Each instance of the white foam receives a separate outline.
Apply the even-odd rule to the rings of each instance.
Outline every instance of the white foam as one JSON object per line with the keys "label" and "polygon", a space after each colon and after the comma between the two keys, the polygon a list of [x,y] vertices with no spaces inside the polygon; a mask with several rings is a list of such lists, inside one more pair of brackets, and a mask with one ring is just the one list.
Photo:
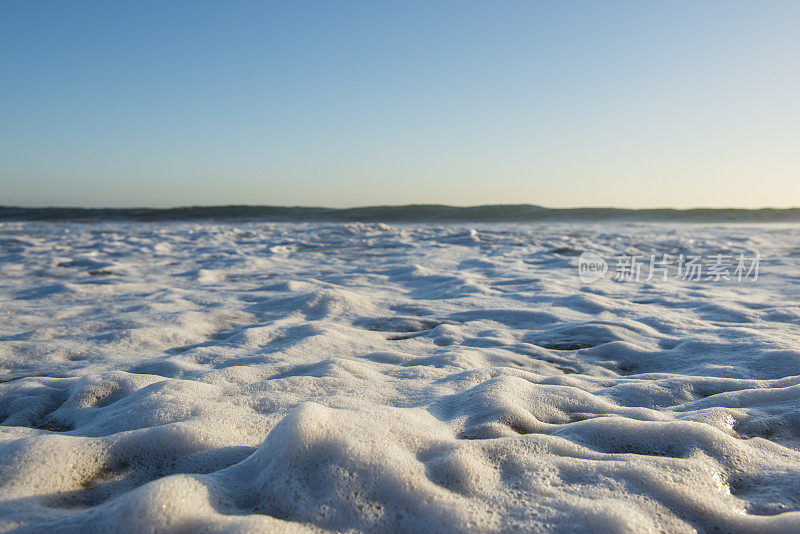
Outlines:
{"label": "white foam", "polygon": [[[75,531],[211,530],[216,531],[310,530],[491,531],[797,531],[800,527],[800,332],[798,227],[647,225],[591,227],[566,224],[396,227],[370,224],[4,223],[0,237],[0,422],[0,529]],[[736,254],[757,247],[765,258],[759,281],[746,283],[601,281],[581,286],[576,265],[582,249],[608,257],[624,253]]]}

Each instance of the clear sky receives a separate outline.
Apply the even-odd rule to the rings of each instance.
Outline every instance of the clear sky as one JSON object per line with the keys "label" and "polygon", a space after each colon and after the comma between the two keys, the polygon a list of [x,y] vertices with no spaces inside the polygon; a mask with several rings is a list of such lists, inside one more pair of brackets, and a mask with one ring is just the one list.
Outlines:
{"label": "clear sky", "polygon": [[548,2],[338,1],[74,1],[0,0],[0,205],[159,206],[230,203],[341,206],[417,203],[529,203],[551,206],[693,207],[702,206],[800,206],[800,1],[552,1]]}

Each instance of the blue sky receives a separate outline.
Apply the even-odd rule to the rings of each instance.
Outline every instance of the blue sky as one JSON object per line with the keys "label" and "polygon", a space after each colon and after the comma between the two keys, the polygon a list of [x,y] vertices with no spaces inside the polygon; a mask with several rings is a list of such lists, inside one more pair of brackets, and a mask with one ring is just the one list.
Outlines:
{"label": "blue sky", "polygon": [[181,2],[129,1],[59,2],[0,0],[0,205],[159,206],[230,203],[340,206],[417,203],[529,203],[554,206],[694,207],[699,206],[800,206],[800,2],[579,2]]}

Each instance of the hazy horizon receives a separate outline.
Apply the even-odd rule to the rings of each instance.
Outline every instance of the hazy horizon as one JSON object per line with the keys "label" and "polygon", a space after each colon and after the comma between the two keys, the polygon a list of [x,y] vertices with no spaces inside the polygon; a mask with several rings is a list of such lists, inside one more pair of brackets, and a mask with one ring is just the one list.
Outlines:
{"label": "hazy horizon", "polygon": [[647,211],[673,210],[678,211],[701,211],[705,210],[726,211],[757,211],[770,210],[783,211],[800,210],[800,205],[779,207],[771,206],[706,206],[702,205],[686,207],[664,206],[645,207],[601,205],[569,206],[551,206],[533,203],[517,203],[449,204],[425,202],[395,203],[346,205],[338,206],[321,204],[317,205],[307,204],[259,204],[251,203],[205,204],[145,205],[53,205],[49,204],[31,205],[0,204],[1,209],[38,210],[57,209],[68,210],[169,210],[234,208],[261,208],[327,210],[342,210],[340,211],[387,208],[433,207],[462,209],[527,207],[548,210],[576,211],[583,210]]}

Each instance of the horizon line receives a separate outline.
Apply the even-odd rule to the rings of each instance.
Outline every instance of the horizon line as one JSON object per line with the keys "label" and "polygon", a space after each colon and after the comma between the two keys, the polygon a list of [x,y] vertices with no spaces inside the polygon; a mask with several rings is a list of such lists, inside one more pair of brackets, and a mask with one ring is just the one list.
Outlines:
{"label": "horizon line", "polygon": [[0,204],[0,210],[56,210],[111,211],[135,210],[158,211],[234,208],[263,208],[317,210],[337,211],[379,209],[422,208],[444,208],[462,210],[485,208],[533,208],[552,211],[601,210],[628,211],[678,211],[682,212],[697,211],[787,211],[800,210],[800,205],[787,207],[764,206],[760,207],[741,207],[731,206],[721,207],[699,206],[684,208],[664,206],[658,207],[581,206],[557,207],[551,207],[538,204],[522,203],[499,203],[460,205],[435,203],[377,204],[358,205],[343,207],[338,207],[315,205],[287,204],[260,204],[233,203],[229,204],[189,204],[160,207],[142,205],[122,206],[96,206],[50,205],[37,206],[25,205],[8,205]]}

